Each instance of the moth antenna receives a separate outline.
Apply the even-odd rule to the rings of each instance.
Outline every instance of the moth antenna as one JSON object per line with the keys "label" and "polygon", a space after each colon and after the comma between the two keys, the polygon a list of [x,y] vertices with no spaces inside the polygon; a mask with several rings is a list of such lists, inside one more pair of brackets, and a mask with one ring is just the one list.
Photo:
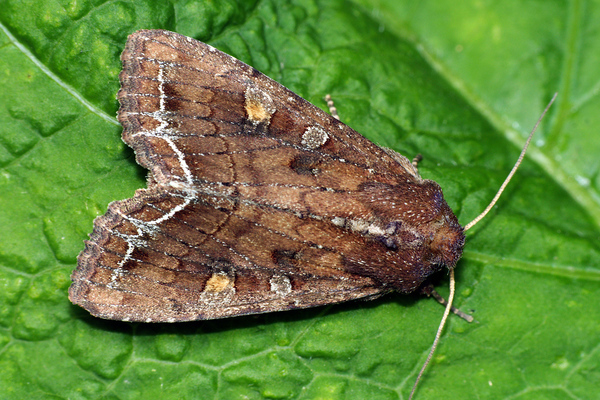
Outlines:
{"label": "moth antenna", "polygon": [[534,134],[545,115],[555,100],[558,94],[556,92],[544,110],[530,133],[524,146],[517,161],[510,172],[498,191],[493,199],[483,212],[470,222],[464,226],[464,232],[471,228],[486,216],[486,215],[493,207],[512,178],[516,171],[520,165],[523,159]]}
{"label": "moth antenna", "polygon": [[[496,203],[500,196],[522,162],[531,140],[539,125],[556,98],[558,93],[555,93],[537,121],[528,137],[517,161],[510,172],[493,199],[483,212],[465,226],[464,231],[468,230],[481,220],[492,208]],[[439,342],[441,335],[449,314],[451,310],[455,292],[455,284],[454,269],[450,267],[449,271],[450,289],[449,296],[446,307],[429,354],[418,375],[409,397],[409,400],[412,400],[418,384],[423,375],[426,368],[430,362]]]}
{"label": "moth antenna", "polygon": [[425,371],[426,368],[431,360],[439,341],[448,316],[451,310],[455,291],[454,269],[450,267],[450,289],[449,296],[443,316],[439,326],[432,346],[427,358],[420,371],[414,384],[408,400],[412,400],[414,394],[416,390],[418,384]]}

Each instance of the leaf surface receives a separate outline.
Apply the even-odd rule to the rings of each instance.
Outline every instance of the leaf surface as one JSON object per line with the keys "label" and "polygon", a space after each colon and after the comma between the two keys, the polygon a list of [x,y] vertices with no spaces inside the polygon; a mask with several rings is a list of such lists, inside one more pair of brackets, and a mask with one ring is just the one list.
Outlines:
{"label": "leaf surface", "polygon": [[[574,1],[484,2],[369,0],[343,1],[215,1],[58,2],[6,0],[0,8],[0,280],[0,397],[4,399],[196,399],[406,399],[432,340],[443,309],[433,301],[415,296],[390,295],[375,301],[233,319],[171,325],[130,324],[96,319],[67,301],[68,279],[95,217],[104,213],[109,202],[133,196],[134,190],[145,186],[145,170],[135,164],[132,152],[120,140],[120,127],[116,121],[119,57],[128,34],[140,28],[169,29],[205,41],[257,68],[323,109],[323,95],[331,93],[343,121],[372,140],[408,156],[423,153],[420,174],[439,183],[461,223],[466,224],[486,206],[514,163],[526,136],[553,93],[559,91],[559,98],[542,124],[524,164],[491,214],[468,234],[464,256],[457,266],[457,305],[478,321],[471,324],[452,317],[416,398],[557,399],[596,399],[600,390],[600,250],[599,98],[600,8],[596,3]],[[439,291],[446,293],[447,277],[439,275]]]}

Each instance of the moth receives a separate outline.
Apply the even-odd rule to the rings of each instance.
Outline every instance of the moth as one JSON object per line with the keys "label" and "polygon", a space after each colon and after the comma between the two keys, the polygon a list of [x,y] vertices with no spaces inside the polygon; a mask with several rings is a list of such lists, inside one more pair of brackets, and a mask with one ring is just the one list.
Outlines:
{"label": "moth", "polygon": [[147,189],[138,190],[133,198],[111,203],[106,214],[94,220],[94,230],[78,260],[69,292],[70,299],[97,317],[127,321],[166,322],[210,319],[317,306],[361,298],[374,298],[391,291],[412,292],[428,277],[443,267],[453,268],[463,252],[464,230],[445,201],[438,183],[422,178],[411,161],[396,152],[375,145],[349,127],[246,64],[206,44],[170,31],[144,30],[130,35],[123,53],[118,118],[123,127],[123,141],[135,150],[137,163],[149,170]]}
{"label": "moth", "polygon": [[99,318],[144,322],[168,322],[204,320],[318,306],[356,299],[374,298],[393,291],[409,293],[418,289],[429,276],[445,267],[450,270],[450,297],[428,359],[417,377],[418,382],[438,342],[452,303],[454,288],[453,269],[462,254],[466,231],[490,210],[519,165],[540,120],[531,133],[517,163],[492,202],[481,215],[463,228],[445,201],[439,184],[421,177],[415,163],[396,152],[376,145],[338,120],[246,64],[202,42],[165,30],[141,30],[129,36],[123,53],[118,118],[123,127],[122,140],[134,150],[138,164],[148,169],[147,189],[137,190],[133,198],[111,203],[105,215],[95,218],[93,231],[80,254],[69,291],[70,300]]}
{"label": "moth", "polygon": [[452,270],[462,253],[465,239],[464,231],[443,197],[439,184],[421,177],[412,161],[392,150],[377,146],[343,123],[246,64],[202,42],[169,31],[142,30],[130,35],[121,57],[123,65],[120,81],[118,121],[123,125],[123,139],[135,152],[137,162],[149,171],[147,189],[139,189],[133,198],[111,203],[105,215],[95,218],[93,231],[77,261],[68,298],[99,318],[145,322],[170,322],[212,319],[318,306],[363,298],[375,298],[392,291],[411,293],[431,275],[444,267]]}

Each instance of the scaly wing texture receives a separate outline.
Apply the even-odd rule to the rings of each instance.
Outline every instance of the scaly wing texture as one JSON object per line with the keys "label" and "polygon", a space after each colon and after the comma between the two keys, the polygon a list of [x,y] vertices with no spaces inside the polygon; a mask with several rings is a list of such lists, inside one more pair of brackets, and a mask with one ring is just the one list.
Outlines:
{"label": "scaly wing texture", "polygon": [[139,31],[129,37],[122,59],[119,120],[124,127],[123,140],[135,150],[138,163],[150,170],[147,189],[137,191],[134,198],[110,204],[107,214],[95,220],[93,235],[80,256],[70,292],[71,300],[103,318],[139,321],[177,321],[215,318],[320,305],[375,295],[394,289],[409,291],[417,287],[441,260],[424,260],[429,253],[410,224],[398,222],[403,217],[415,218],[420,226],[432,221],[441,211],[450,213],[435,183],[423,180],[405,157],[377,146],[337,120],[249,66],[199,41],[168,31]]}

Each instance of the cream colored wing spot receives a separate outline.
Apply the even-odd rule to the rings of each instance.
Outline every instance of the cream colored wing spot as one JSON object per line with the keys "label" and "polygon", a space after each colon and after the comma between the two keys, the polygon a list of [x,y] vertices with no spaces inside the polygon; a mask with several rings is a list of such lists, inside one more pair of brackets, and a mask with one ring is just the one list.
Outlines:
{"label": "cream colored wing spot", "polygon": [[324,145],[328,140],[329,136],[325,130],[321,128],[312,126],[306,129],[302,137],[301,144],[306,147],[313,150],[318,148]]}
{"label": "cream colored wing spot", "polygon": [[272,115],[276,109],[270,96],[265,92],[253,87],[248,87],[245,92],[245,109],[249,120],[255,124],[264,123],[269,123]]}
{"label": "cream colored wing spot", "polygon": [[206,283],[204,291],[212,293],[218,293],[222,292],[234,283],[232,278],[224,272],[218,272],[220,273],[215,273],[210,277]]}
{"label": "cream colored wing spot", "polygon": [[287,276],[280,275],[274,276],[270,279],[270,288],[271,292],[275,293],[279,297],[284,297],[288,295],[292,290],[290,279]]}

